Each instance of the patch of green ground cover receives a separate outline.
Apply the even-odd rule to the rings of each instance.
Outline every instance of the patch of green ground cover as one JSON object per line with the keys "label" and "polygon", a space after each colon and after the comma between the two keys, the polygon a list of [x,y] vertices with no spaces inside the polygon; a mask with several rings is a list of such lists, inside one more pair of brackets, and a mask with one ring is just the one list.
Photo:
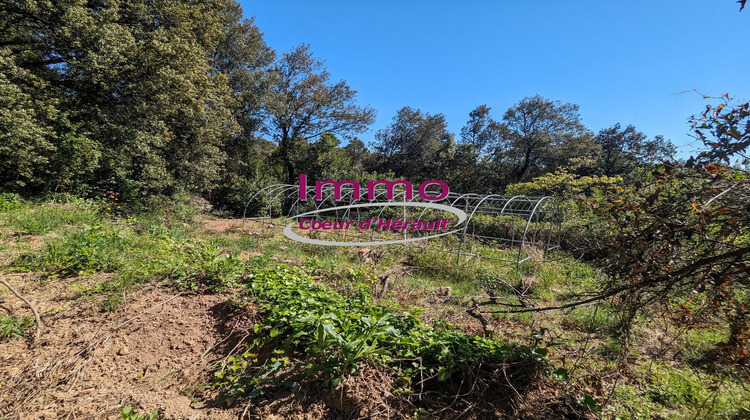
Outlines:
{"label": "patch of green ground cover", "polygon": [[108,225],[97,225],[91,226],[85,226],[82,232],[74,232],[61,238],[53,240],[47,243],[44,250],[40,253],[23,254],[13,265],[14,268],[30,271],[44,271],[50,274],[55,274],[64,276],[73,275],[82,275],[102,271],[114,272],[121,267],[123,263],[122,256],[125,250],[133,239],[132,231],[128,229],[121,229]]}
{"label": "patch of green ground cover", "polygon": [[726,343],[729,338],[729,329],[727,325],[721,326],[718,325],[713,327],[706,327],[698,329],[692,328],[685,330],[679,338],[677,343],[682,349],[680,355],[682,360],[692,364],[701,365],[704,359],[709,352],[715,349],[721,343]]}
{"label": "patch of green ground cover", "polygon": [[197,289],[201,284],[218,289],[232,286],[245,272],[244,264],[233,254],[221,253],[217,247],[201,239],[192,238],[188,232],[180,228],[148,223],[132,222],[120,226],[109,223],[87,226],[81,231],[73,231],[62,237],[49,241],[42,250],[23,254],[13,262],[12,268],[16,270],[45,272],[47,276],[80,276],[100,272],[107,272],[115,274],[103,283],[98,284],[81,291],[82,295],[104,295],[103,308],[109,310],[114,309],[122,300],[122,294],[135,284],[157,280],[169,280],[182,287]]}
{"label": "patch of green ground cover", "polygon": [[223,232],[206,232],[200,236],[217,247],[223,252],[239,254],[245,251],[256,251],[260,253],[260,250],[262,246],[261,240],[247,233]]}
{"label": "patch of green ground cover", "polygon": [[[282,265],[272,268],[254,269],[248,273],[246,281],[248,296],[257,303],[265,314],[264,321],[255,327],[257,337],[244,353],[230,358],[217,370],[218,386],[228,396],[246,395],[253,396],[280,384],[275,374],[285,368],[309,375],[320,373],[335,387],[344,375],[352,374],[362,363],[369,361],[397,367],[402,360],[421,361],[417,366],[410,365],[400,371],[405,379],[420,373],[445,380],[481,362],[490,365],[494,363],[525,362],[541,365],[547,350],[535,346],[513,345],[503,340],[496,340],[460,332],[445,324],[437,327],[422,322],[417,309],[408,310],[399,306],[382,304],[373,300],[367,287],[346,297],[328,287],[316,284],[312,278],[299,270]],[[275,350],[271,355],[261,356],[257,349],[273,343]]]}
{"label": "patch of green ground cover", "polygon": [[[555,260],[542,262],[529,261],[528,270],[532,270],[539,281],[540,285],[545,288],[556,289],[564,287],[566,293],[575,292],[590,292],[601,276],[594,268],[571,257],[561,251]],[[527,269],[523,265],[521,269]],[[564,292],[560,290],[557,292]]]}
{"label": "patch of green ground cover", "polygon": [[120,417],[121,420],[154,420],[158,419],[159,415],[158,409],[153,411],[149,414],[142,414],[135,410],[129,406],[125,406],[121,408]]}
{"label": "patch of green ground cover", "polygon": [[750,390],[743,380],[726,376],[722,377],[687,368],[681,368],[662,363],[648,361],[634,369],[635,380],[616,387],[608,411],[613,414],[613,418],[628,419],[652,419],[656,418],[673,419],[750,419]]}
{"label": "patch of green ground cover", "polygon": [[96,213],[94,206],[86,202],[82,202],[76,205],[56,205],[50,204],[36,205],[19,202],[9,207],[4,211],[0,210],[0,231],[6,234],[17,235],[39,235],[60,229],[66,226],[79,226],[85,224],[95,224],[102,221],[103,217]]}
{"label": "patch of green ground cover", "polygon": [[622,317],[620,313],[610,305],[604,304],[581,306],[571,311],[562,317],[563,322],[587,333],[595,333],[606,336],[616,336],[619,332],[619,326],[621,325]]}
{"label": "patch of green ground cover", "polygon": [[33,318],[29,317],[24,319],[20,319],[12,315],[4,317],[0,315],[0,340],[2,340],[14,337],[22,337],[25,330],[29,328],[34,321]]}
{"label": "patch of green ground cover", "polygon": [[23,206],[21,198],[18,194],[10,193],[0,193],[0,213],[5,212],[19,208]]}

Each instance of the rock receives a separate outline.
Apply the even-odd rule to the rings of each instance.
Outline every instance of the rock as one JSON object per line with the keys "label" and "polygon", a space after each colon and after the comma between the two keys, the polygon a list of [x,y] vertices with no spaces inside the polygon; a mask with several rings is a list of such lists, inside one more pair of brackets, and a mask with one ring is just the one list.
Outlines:
{"label": "rock", "polygon": [[122,356],[127,355],[130,353],[128,348],[126,346],[122,346],[118,349],[117,354],[117,355]]}

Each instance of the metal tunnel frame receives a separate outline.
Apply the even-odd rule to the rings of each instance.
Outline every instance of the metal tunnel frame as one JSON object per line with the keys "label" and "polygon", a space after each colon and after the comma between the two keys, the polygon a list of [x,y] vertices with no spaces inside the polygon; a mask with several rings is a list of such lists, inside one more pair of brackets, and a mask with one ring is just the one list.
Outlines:
{"label": "metal tunnel frame", "polygon": [[[548,196],[543,197],[490,195],[471,193],[463,194],[450,192],[444,199],[431,202],[448,205],[462,210],[468,215],[465,225],[452,234],[457,239],[443,248],[431,243],[430,247],[456,255],[456,264],[464,257],[474,257],[519,265],[527,261],[536,254],[545,254],[559,248],[562,216],[559,204],[554,197]],[[387,189],[382,185],[376,186],[373,199],[369,201],[366,189],[360,189],[360,199],[355,199],[353,186],[347,184],[340,187],[341,197],[335,201],[335,187],[326,183],[321,189],[321,200],[315,201],[315,186],[307,186],[307,201],[301,201],[298,194],[299,185],[278,184],[266,187],[255,193],[248,201],[243,212],[243,226],[249,226],[257,235],[274,225],[274,219],[281,217],[289,218],[310,211],[361,203],[424,202],[414,188],[412,198],[408,198],[405,187],[400,184],[394,188],[394,197],[389,201],[386,196]],[[335,213],[335,221],[361,220],[362,211],[358,208]],[[479,253],[474,250],[478,243],[498,246],[496,254]],[[420,222],[430,209],[423,209],[414,219]],[[387,204],[379,210],[377,217],[381,217],[388,208]],[[404,239],[408,234],[419,235],[418,231],[409,233],[403,232]],[[404,218],[407,209],[402,206]],[[375,232],[371,230],[369,241]],[[444,247],[450,241],[442,241]]]}

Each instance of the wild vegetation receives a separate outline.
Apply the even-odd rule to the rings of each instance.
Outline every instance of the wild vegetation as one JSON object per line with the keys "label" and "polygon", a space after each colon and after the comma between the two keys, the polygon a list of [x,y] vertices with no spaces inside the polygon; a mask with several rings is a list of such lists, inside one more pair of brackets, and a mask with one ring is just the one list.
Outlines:
{"label": "wild vegetation", "polygon": [[[596,133],[583,125],[578,106],[536,95],[520,99],[496,119],[489,105],[476,106],[459,134],[449,133],[445,115],[404,106],[369,146],[356,137],[374,122],[375,110],[357,103],[356,91],[343,80],[336,82],[307,44],[279,54],[265,43],[261,31],[234,0],[166,1],[0,0],[0,379],[0,418],[29,416],[142,419],[199,416],[215,418],[323,417],[380,418],[690,418],[741,419],[750,417],[749,291],[750,253],[750,105],[721,95],[691,120],[693,134],[704,147],[690,159],[675,159],[675,147],[661,136],[649,138],[633,126],[617,123]],[[563,202],[562,249],[552,258],[540,251],[518,268],[475,259],[446,264],[444,253],[415,245],[364,249],[319,247],[287,241],[279,232],[254,236],[234,220],[252,194],[271,183],[295,182],[301,172],[311,180],[407,179],[414,184],[439,178],[455,191],[556,196]],[[500,234],[514,227],[510,218],[478,217],[475,228]],[[112,400],[90,394],[100,378],[111,378]],[[192,314],[184,320],[160,319],[159,310]],[[146,308],[139,306],[161,292],[171,296]],[[476,254],[504,253],[476,242]],[[162,331],[147,330],[153,319]]]}

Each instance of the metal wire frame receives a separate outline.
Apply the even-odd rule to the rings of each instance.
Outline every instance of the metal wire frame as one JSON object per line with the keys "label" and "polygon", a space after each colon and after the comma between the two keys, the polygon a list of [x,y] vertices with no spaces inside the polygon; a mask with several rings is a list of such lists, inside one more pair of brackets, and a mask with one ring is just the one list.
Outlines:
{"label": "metal wire frame", "polygon": [[[451,192],[444,199],[433,202],[461,209],[468,215],[463,227],[455,233],[460,239],[453,249],[439,249],[456,255],[456,264],[460,262],[461,257],[474,257],[519,265],[532,258],[531,247],[544,253],[558,249],[560,245],[561,212],[558,201],[549,195],[543,197],[488,195],[473,193],[464,194]],[[306,190],[308,198],[305,202],[299,199],[299,185],[279,184],[262,188],[249,199],[243,212],[243,227],[248,220],[260,220],[264,230],[267,226],[273,226],[274,215],[282,216],[284,212],[282,206],[289,205],[286,218],[292,218],[312,209],[316,210],[316,220],[322,219],[318,213],[328,208],[364,203],[382,204],[395,201],[404,202],[424,202],[414,189],[409,199],[404,185],[398,183],[391,200],[387,199],[388,188],[381,184],[375,186],[372,198],[360,189],[360,197],[355,197],[353,186],[346,184],[339,187],[340,199],[335,201],[336,187],[327,183],[320,188],[321,200],[315,201],[316,186],[307,186]],[[476,242],[499,244],[506,249],[517,249],[514,259],[474,253],[471,248]],[[504,237],[483,233],[480,225],[481,221],[491,221],[504,218],[510,229]],[[335,220],[342,221],[356,219],[357,223],[361,220],[362,210],[347,208],[342,214],[336,209]],[[421,210],[415,221],[421,221],[430,209]],[[419,235],[418,231],[403,231],[404,240],[409,235]],[[383,205],[376,217],[380,219],[388,207]],[[406,218],[406,208],[402,206],[404,219]],[[371,229],[370,241],[376,233]],[[342,236],[357,237],[348,233]],[[250,207],[255,202],[260,205]]]}

